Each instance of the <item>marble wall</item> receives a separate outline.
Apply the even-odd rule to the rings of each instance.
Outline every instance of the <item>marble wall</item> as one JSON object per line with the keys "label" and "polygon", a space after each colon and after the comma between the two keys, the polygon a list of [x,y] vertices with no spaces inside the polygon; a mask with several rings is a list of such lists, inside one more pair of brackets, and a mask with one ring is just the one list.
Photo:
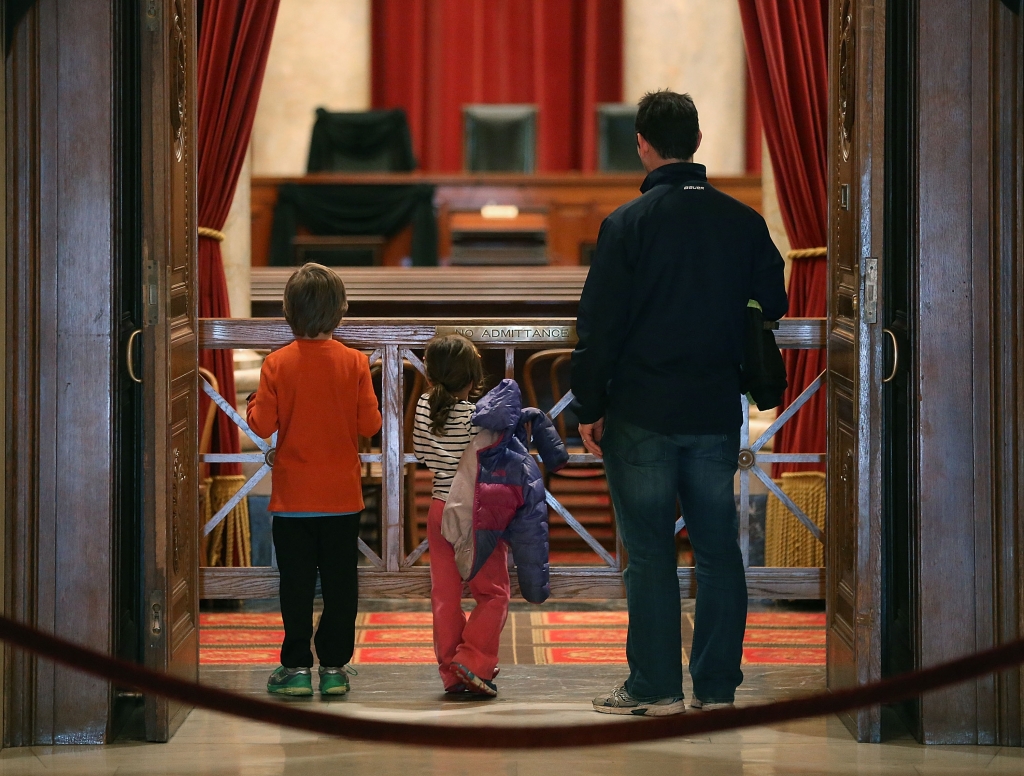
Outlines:
{"label": "marble wall", "polygon": [[251,271],[251,202],[252,144],[250,148],[240,173],[235,195],[223,229],[225,239],[221,246],[223,263],[232,317],[251,317],[250,275]]}
{"label": "marble wall", "polygon": [[786,257],[791,247],[785,228],[780,208],[775,177],[766,141],[762,137],[762,212],[767,224],[771,238],[786,261],[785,273],[787,288],[791,269],[791,261]]}
{"label": "marble wall", "polygon": [[252,135],[252,175],[300,175],[305,172],[311,131],[317,107],[322,106],[332,110],[366,110],[370,104],[370,0],[281,0]]}
{"label": "marble wall", "polygon": [[699,112],[703,141],[694,160],[706,165],[711,175],[737,175],[745,172],[746,63],[740,14],[735,0],[624,0],[624,100],[635,102],[648,91],[664,88],[690,93]]}

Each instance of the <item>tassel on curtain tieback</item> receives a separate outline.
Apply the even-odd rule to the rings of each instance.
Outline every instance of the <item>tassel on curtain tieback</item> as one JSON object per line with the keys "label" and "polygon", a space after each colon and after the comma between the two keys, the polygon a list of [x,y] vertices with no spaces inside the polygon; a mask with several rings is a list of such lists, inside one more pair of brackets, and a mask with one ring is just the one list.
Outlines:
{"label": "tassel on curtain tieback", "polygon": [[[212,531],[207,540],[208,554],[208,562],[209,566],[242,567],[251,566],[251,548],[250,519],[247,499],[243,498]],[[246,482],[245,475],[214,475],[208,494],[210,515],[215,514]]]}

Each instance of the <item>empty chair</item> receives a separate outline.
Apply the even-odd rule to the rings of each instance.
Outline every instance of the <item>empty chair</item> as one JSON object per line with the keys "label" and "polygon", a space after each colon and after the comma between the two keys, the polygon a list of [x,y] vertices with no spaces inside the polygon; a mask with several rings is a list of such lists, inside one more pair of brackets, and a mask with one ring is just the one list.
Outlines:
{"label": "empty chair", "polygon": [[597,169],[601,172],[643,172],[643,167],[638,155],[635,125],[637,105],[628,103],[606,103],[597,105]]}
{"label": "empty chair", "polygon": [[[365,186],[338,186],[329,192],[320,187],[292,193],[301,205],[299,217],[303,230],[291,227],[291,255],[285,255],[283,241],[274,262],[300,265],[312,260],[330,266],[369,266],[380,265],[387,236],[392,234],[396,224],[381,224],[381,211],[393,210],[402,203],[393,201],[397,189],[391,187],[385,192]],[[332,112],[318,107],[311,138],[307,172],[387,173],[412,171],[416,166],[406,114],[402,109],[353,112]]]}
{"label": "empty chair", "polygon": [[536,123],[537,109],[535,105],[467,105],[463,107],[464,125],[464,165],[466,170],[472,172],[492,172],[531,173],[535,171],[536,148]]}
{"label": "empty chair", "polygon": [[406,172],[415,169],[416,163],[412,148],[411,137],[405,112],[401,109],[354,112],[331,112],[318,107],[316,121],[313,128],[307,168],[308,172],[342,171],[347,172]]}

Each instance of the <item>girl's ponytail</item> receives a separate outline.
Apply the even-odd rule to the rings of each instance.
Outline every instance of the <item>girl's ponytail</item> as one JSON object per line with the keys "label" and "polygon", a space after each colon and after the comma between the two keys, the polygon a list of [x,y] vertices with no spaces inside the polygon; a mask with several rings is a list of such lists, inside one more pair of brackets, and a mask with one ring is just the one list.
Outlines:
{"label": "girl's ponytail", "polygon": [[424,356],[427,377],[431,384],[428,400],[431,433],[436,436],[442,436],[451,411],[458,401],[455,395],[470,386],[471,397],[479,394],[483,381],[482,363],[479,353],[471,341],[457,333],[435,337],[427,345]]}
{"label": "girl's ponytail", "polygon": [[430,389],[428,396],[429,415],[431,420],[430,427],[431,433],[436,436],[443,436],[446,423],[452,409],[458,401],[442,383],[434,383]]}

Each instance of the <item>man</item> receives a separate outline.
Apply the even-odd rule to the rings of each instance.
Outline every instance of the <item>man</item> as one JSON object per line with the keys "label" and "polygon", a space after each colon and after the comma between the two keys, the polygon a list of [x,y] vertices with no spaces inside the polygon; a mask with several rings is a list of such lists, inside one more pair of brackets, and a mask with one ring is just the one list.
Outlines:
{"label": "man", "polygon": [[694,552],[698,587],[690,668],[693,690],[689,706],[696,709],[731,703],[743,677],[740,668],[747,602],[744,568],[737,537],[738,524],[733,491],[741,426],[740,375],[748,300],[757,300],[766,319],[777,319],[787,312],[783,261],[760,214],[708,185],[705,167],[691,161],[701,141],[696,108],[690,96],[660,90],[641,99],[635,123],[639,153],[647,174],[638,198],[614,211],[603,223],[589,276],[581,297],[577,322],[578,344],[572,356],[572,387],[582,440],[591,453],[603,456],[618,525],[629,558],[624,577],[630,621],[627,642],[629,675],[623,685],[593,702],[598,712],[656,716],[685,712],[682,686],[680,608],[674,528],[679,500]]}

